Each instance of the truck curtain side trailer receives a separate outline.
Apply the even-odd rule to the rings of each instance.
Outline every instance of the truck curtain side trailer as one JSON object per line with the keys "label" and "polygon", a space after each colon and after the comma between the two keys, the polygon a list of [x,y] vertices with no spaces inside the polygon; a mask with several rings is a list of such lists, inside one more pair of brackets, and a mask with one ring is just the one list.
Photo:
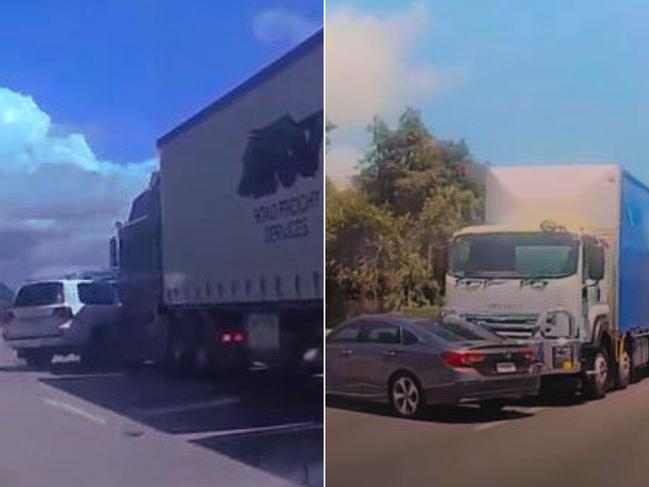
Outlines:
{"label": "truck curtain side trailer", "polygon": [[323,313],[323,34],[321,30],[299,46],[158,140],[160,171],[153,175],[148,189],[134,200],[128,222],[118,226],[118,235],[112,243],[123,305],[136,323],[146,323],[142,328],[150,343],[162,346],[164,361],[176,367],[189,367],[201,370],[221,370],[240,359],[242,363],[258,359],[270,365],[292,366],[321,360]]}
{"label": "truck curtain side trailer", "polygon": [[485,225],[463,228],[452,238],[446,286],[447,292],[446,311],[487,327],[507,339],[536,342],[546,377],[578,378],[589,397],[601,397],[612,387],[625,387],[640,367],[646,366],[649,356],[649,188],[616,165],[534,165],[489,167],[485,175],[486,200]]}

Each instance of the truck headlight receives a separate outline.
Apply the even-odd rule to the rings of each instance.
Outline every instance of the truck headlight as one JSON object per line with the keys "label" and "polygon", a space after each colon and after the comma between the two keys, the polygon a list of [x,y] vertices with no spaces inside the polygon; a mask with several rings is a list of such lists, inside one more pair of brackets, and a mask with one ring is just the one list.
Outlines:
{"label": "truck headlight", "polygon": [[572,333],[572,325],[573,325],[571,316],[567,313],[562,311],[555,311],[548,314],[544,325],[543,336],[550,338],[571,337]]}
{"label": "truck headlight", "polygon": [[553,369],[569,370],[573,370],[574,366],[574,352],[572,346],[557,346],[552,348],[553,362]]}

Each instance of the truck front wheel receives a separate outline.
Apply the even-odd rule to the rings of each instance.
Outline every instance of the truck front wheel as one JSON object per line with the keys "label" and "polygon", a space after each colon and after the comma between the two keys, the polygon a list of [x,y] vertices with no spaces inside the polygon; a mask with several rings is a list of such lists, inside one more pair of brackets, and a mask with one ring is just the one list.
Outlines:
{"label": "truck front wheel", "polygon": [[593,365],[591,373],[586,377],[584,391],[588,399],[599,399],[604,397],[609,387],[610,379],[610,361],[608,351],[605,347],[600,347],[597,351],[593,360]]}

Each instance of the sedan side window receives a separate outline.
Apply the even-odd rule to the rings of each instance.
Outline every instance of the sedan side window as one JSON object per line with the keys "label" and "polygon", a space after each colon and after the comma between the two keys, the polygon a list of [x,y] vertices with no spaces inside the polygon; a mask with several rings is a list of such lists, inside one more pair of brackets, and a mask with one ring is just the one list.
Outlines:
{"label": "sedan side window", "polygon": [[357,323],[355,324],[343,325],[339,328],[333,331],[327,338],[327,343],[351,343],[358,342],[361,329],[361,323]]}
{"label": "sedan side window", "polygon": [[419,343],[420,342],[418,338],[418,337],[408,330],[404,328],[403,330],[402,328],[402,335],[403,345],[414,345]]}
{"label": "sedan side window", "polygon": [[400,329],[398,326],[389,324],[373,323],[369,323],[365,325],[365,329],[361,338],[362,341],[367,343],[390,344],[401,344]]}

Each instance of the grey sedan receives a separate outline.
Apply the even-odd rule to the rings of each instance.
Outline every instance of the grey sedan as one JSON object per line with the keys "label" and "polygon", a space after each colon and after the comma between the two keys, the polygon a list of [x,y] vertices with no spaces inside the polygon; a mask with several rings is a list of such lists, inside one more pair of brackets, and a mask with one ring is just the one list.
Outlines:
{"label": "grey sedan", "polygon": [[393,315],[372,315],[355,318],[342,324],[328,335],[326,349],[326,388],[328,394],[342,395],[389,403],[398,415],[408,417],[418,415],[427,404],[456,404],[466,402],[479,402],[485,407],[499,409],[502,405],[502,399],[518,398],[537,394],[540,386],[540,375],[535,350],[527,346],[509,343],[481,327],[456,319],[417,319]]}

